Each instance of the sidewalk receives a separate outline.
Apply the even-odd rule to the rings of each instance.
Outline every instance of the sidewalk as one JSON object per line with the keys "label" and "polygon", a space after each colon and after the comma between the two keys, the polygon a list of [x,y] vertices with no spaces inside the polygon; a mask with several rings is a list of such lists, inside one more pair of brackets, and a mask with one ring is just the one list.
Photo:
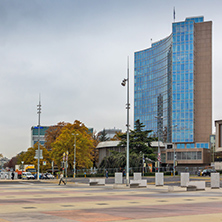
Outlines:
{"label": "sidewalk", "polygon": [[[147,188],[128,188],[125,184],[119,186],[120,188],[114,189],[112,183],[104,186],[90,186],[86,184],[71,182],[67,185],[57,186],[58,180],[44,180],[39,183],[23,180],[16,183],[1,183],[0,190],[0,221],[21,222],[27,221],[36,222],[57,222],[61,221],[66,222],[98,222],[105,221],[128,222],[142,222],[146,221],[153,222],[161,221],[166,222],[187,221],[204,222],[215,221],[221,221],[222,213],[222,200],[221,189],[214,189],[208,188],[204,191],[195,191],[187,192],[185,188],[174,186],[162,186],[148,185]],[[169,191],[169,187],[174,189]]]}

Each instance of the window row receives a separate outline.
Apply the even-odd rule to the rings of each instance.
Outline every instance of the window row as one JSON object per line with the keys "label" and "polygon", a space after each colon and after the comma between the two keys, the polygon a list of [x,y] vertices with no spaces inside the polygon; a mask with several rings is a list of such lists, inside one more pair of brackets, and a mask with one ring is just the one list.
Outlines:
{"label": "window row", "polygon": [[189,70],[193,70],[193,63],[191,60],[191,63],[183,64],[174,64],[173,62],[172,69],[174,71],[182,71]]}
{"label": "window row", "polygon": [[194,41],[192,40],[194,39],[193,32],[188,33],[190,34],[186,33],[187,34],[183,33],[185,34],[179,33],[174,33],[173,36],[173,46],[174,44],[175,43],[185,42],[187,43],[191,41]]}
{"label": "window row", "polygon": [[192,61],[193,61],[194,55],[193,57],[193,52],[192,52],[188,51],[190,52],[184,53],[182,55],[182,53],[179,55],[173,55],[172,57],[172,61],[175,62],[182,62],[187,61],[185,62]]}
{"label": "window row", "polygon": [[208,150],[209,146],[209,143],[196,143],[196,148],[207,148]]}
{"label": "window row", "polygon": [[178,64],[184,63],[193,62],[193,57],[194,59],[193,52],[194,51],[185,51],[183,52],[177,52],[173,53],[172,60],[174,65],[175,64],[177,63]]}
{"label": "window row", "polygon": [[[178,160],[201,160],[202,158],[202,152],[200,151],[190,151],[188,152],[176,152],[175,155],[175,159]],[[167,152],[167,160],[174,160],[174,153],[172,152]]]}
{"label": "window row", "polygon": [[188,148],[195,148],[195,144],[193,143],[191,144],[179,144],[175,145],[177,146],[177,149],[184,149],[185,147]]}
{"label": "window row", "polygon": [[173,26],[173,33],[177,32],[181,32],[192,31],[193,29],[193,23],[191,20],[190,22],[186,24],[185,22],[178,23],[174,23]]}
{"label": "window row", "polygon": [[188,99],[193,100],[193,93],[189,93],[189,90],[193,90],[193,85],[187,86],[189,88],[187,88],[183,91],[180,92],[173,90],[173,97],[172,95],[173,101],[179,100],[181,101],[181,100],[183,101]]}
{"label": "window row", "polygon": [[184,72],[173,72],[172,78],[173,80],[173,84],[175,84],[179,82],[177,81],[182,81],[179,83],[188,83],[188,80],[193,80],[193,72],[189,73],[185,73],[184,75]]}
{"label": "window row", "polygon": [[168,43],[156,46],[157,47],[152,47],[146,50],[140,51],[135,53],[135,60],[138,60],[146,58],[158,58],[158,60],[164,59],[163,58],[167,55],[170,50],[171,46],[171,37],[170,40]]}
{"label": "window row", "polygon": [[181,133],[173,134],[172,138],[173,140],[173,142],[193,142],[193,130],[185,130],[185,132],[182,131]]}
{"label": "window row", "polygon": [[187,113],[189,112],[181,112],[177,113],[173,113],[172,118],[176,120],[184,119],[193,120],[193,116],[194,118],[193,113],[194,112]]}
{"label": "window row", "polygon": [[176,139],[172,139],[173,144],[174,143],[176,143],[179,142],[177,143],[182,142],[184,143],[189,142],[193,142],[193,136],[190,137],[192,138],[184,138]]}

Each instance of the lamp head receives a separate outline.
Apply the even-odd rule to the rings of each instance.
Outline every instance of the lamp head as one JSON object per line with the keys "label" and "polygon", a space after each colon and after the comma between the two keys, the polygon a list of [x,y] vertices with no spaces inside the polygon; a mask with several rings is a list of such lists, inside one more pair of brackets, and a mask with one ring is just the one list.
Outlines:
{"label": "lamp head", "polygon": [[124,79],[121,84],[123,86],[125,86],[126,85],[126,81],[128,80]]}

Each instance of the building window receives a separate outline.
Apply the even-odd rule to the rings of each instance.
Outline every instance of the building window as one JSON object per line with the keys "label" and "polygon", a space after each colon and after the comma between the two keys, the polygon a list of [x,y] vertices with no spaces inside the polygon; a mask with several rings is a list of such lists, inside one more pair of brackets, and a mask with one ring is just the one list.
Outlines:
{"label": "building window", "polygon": [[173,160],[173,152],[168,152],[167,155],[167,160]]}
{"label": "building window", "polygon": [[[187,152],[176,152],[176,159],[179,160],[201,160],[202,158],[202,152],[200,151],[191,151]],[[167,160],[174,160],[174,153],[172,152],[167,152]]]}
{"label": "building window", "polygon": [[202,155],[201,151],[198,151],[197,154],[197,159],[200,160],[202,159]]}

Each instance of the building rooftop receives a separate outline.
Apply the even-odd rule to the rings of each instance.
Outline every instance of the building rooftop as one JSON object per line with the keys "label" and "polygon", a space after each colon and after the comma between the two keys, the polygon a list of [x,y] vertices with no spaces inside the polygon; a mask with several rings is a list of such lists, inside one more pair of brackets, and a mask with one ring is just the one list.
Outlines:
{"label": "building rooftop", "polygon": [[100,149],[98,148],[111,147],[115,147],[121,142],[119,141],[103,141],[105,142],[100,142],[97,146],[96,148]]}

